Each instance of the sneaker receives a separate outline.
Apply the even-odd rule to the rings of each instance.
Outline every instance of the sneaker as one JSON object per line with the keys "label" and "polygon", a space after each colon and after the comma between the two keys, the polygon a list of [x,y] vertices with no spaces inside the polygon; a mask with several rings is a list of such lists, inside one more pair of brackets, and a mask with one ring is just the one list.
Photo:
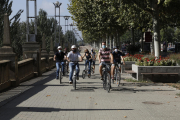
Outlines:
{"label": "sneaker", "polygon": [[90,77],[90,74],[88,74],[88,77]]}
{"label": "sneaker", "polygon": [[101,75],[101,80],[104,80],[102,76]]}
{"label": "sneaker", "polygon": [[115,77],[110,78],[113,80],[115,80]]}
{"label": "sneaker", "polygon": [[72,81],[69,81],[69,84],[72,84]]}
{"label": "sneaker", "polygon": [[58,78],[60,77],[56,77],[56,80],[60,79]]}
{"label": "sneaker", "polygon": [[78,76],[76,80],[79,80],[79,78]]}

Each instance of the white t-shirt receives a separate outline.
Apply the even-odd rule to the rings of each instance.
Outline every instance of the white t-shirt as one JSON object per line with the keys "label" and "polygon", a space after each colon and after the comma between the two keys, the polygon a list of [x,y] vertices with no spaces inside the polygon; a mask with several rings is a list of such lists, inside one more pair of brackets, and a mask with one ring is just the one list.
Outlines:
{"label": "white t-shirt", "polygon": [[80,60],[77,58],[81,57],[80,53],[79,52],[73,53],[72,51],[70,52],[69,52],[67,56],[71,62],[72,61],[75,62],[75,61],[78,62]]}

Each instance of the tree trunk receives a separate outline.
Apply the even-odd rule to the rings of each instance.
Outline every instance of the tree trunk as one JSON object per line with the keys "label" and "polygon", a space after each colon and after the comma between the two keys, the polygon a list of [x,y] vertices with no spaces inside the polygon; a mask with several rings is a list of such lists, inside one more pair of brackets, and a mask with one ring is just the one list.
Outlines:
{"label": "tree trunk", "polygon": [[155,3],[155,0],[153,0],[154,4],[153,3],[153,8],[155,12],[153,14],[153,24],[154,38],[154,42],[155,56],[157,58],[159,58],[160,54],[160,41],[159,43],[160,39],[160,35],[159,22],[159,11],[157,7],[157,3]]}
{"label": "tree trunk", "polygon": [[106,47],[108,47],[108,34],[106,34]]}
{"label": "tree trunk", "polygon": [[143,38],[144,34],[142,31],[141,38],[141,44],[142,52],[144,52],[144,42],[143,44],[144,36]]}
{"label": "tree trunk", "polygon": [[135,45],[134,36],[134,29],[133,26],[131,30],[132,32],[132,44]]}

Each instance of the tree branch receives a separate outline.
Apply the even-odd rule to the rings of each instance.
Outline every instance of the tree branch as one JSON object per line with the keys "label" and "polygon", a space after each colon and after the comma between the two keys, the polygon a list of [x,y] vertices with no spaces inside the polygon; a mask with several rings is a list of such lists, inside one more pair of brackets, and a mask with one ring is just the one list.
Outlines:
{"label": "tree branch", "polygon": [[151,14],[152,15],[153,14],[153,10],[150,9],[140,5],[141,4],[138,4],[137,0],[133,0],[131,1],[135,4],[141,9]]}
{"label": "tree branch", "polygon": [[166,0],[161,0],[159,4],[158,5],[158,9],[162,7],[165,1]]}

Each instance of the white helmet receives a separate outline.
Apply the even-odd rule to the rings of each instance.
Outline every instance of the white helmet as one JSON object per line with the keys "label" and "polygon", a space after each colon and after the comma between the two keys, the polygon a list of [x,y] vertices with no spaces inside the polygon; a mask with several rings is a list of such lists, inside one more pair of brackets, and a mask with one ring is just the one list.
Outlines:
{"label": "white helmet", "polygon": [[63,47],[59,46],[56,48],[59,49],[61,48],[62,50],[62,48]]}
{"label": "white helmet", "polygon": [[76,45],[72,45],[71,48],[72,50],[72,48],[76,48]]}

